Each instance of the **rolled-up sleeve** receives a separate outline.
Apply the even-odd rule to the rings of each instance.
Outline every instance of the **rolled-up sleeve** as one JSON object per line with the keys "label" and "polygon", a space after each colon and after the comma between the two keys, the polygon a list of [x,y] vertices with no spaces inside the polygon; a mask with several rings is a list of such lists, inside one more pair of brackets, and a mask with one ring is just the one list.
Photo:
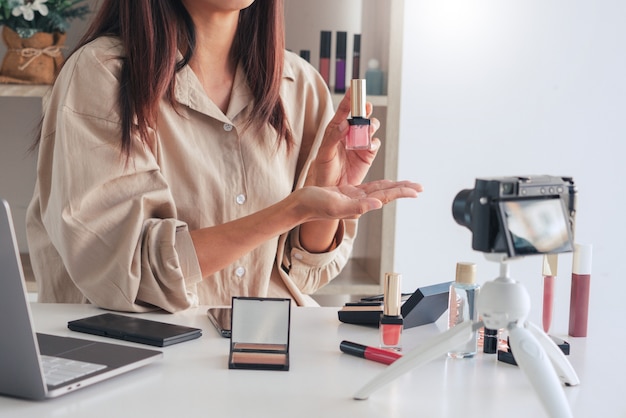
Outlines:
{"label": "rolled-up sleeve", "polygon": [[333,250],[322,253],[311,253],[305,250],[301,245],[299,239],[299,227],[290,232],[290,238],[291,246],[289,249],[289,275],[303,294],[311,294],[327,284],[339,274],[348,262],[352,251],[354,238],[357,231],[357,221],[353,220],[344,220],[342,223],[342,235],[341,239]]}

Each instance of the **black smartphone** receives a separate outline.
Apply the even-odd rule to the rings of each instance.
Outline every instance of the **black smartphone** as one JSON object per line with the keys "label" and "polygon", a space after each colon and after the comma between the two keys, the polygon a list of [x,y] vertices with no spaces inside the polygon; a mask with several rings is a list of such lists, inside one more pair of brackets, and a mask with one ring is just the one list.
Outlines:
{"label": "black smartphone", "polygon": [[145,344],[156,346],[163,347],[197,338],[202,335],[202,330],[197,328],[161,322],[138,317],[111,313],[107,313],[71,321],[68,322],[68,328],[74,331],[86,333]]}
{"label": "black smartphone", "polygon": [[217,307],[215,308],[208,308],[207,314],[211,322],[215,327],[222,337],[227,338],[231,337],[231,307]]}

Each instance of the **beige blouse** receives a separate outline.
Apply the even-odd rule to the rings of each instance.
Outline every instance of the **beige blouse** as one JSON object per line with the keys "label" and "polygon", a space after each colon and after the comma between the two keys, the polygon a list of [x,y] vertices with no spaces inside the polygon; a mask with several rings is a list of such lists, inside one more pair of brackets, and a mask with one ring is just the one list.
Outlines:
{"label": "beige blouse", "polygon": [[223,270],[203,280],[189,231],[220,224],[254,213],[278,201],[303,184],[305,172],[321,141],[326,125],[334,113],[329,91],[316,70],[294,54],[286,53],[281,95],[296,145],[289,153],[284,145],[278,148],[273,127],[244,129],[252,108],[252,97],[241,69],[237,71],[228,110],[225,115],[208,97],[188,65],[177,75],[175,98],[180,105],[176,110],[163,100],[150,145],[136,144],[130,165],[120,155],[120,117],[117,103],[122,47],[116,38],[99,38],[69,57],[46,102],[38,161],[37,183],[27,215],[27,234],[30,254],[41,302],[92,303],[108,309],[138,312],[158,308],[173,312],[197,305],[230,305],[232,296],[291,297],[299,306],[314,303],[308,295],[331,281],[347,263],[356,231],[356,221],[344,221],[343,241],[330,253],[310,254],[300,246],[297,229],[268,241]]}

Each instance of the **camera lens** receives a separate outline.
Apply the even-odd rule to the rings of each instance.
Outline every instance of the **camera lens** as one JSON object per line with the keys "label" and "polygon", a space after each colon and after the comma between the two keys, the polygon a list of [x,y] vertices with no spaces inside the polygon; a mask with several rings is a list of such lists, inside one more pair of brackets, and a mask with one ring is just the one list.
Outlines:
{"label": "camera lens", "polygon": [[456,222],[461,225],[470,228],[471,222],[471,213],[474,189],[465,189],[458,192],[458,193],[453,201],[452,210],[453,216]]}

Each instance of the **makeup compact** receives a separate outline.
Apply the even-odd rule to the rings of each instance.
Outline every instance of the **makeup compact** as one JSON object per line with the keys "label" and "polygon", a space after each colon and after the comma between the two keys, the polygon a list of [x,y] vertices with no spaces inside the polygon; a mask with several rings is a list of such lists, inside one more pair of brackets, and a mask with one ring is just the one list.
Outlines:
{"label": "makeup compact", "polygon": [[284,371],[289,370],[290,309],[291,299],[271,298],[233,297],[232,301],[231,324],[231,340],[229,360],[229,369],[279,370]]}

